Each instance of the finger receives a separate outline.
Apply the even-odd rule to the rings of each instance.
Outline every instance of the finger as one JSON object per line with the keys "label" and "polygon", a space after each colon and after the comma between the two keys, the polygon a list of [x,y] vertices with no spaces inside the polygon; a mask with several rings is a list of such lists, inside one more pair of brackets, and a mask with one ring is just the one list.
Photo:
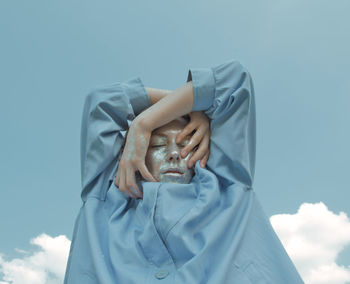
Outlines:
{"label": "finger", "polygon": [[200,150],[197,148],[191,157],[188,162],[188,167],[190,168],[195,164],[197,160],[199,160],[204,157],[206,151],[202,149],[203,150]]}
{"label": "finger", "polygon": [[185,136],[186,138],[186,136],[191,134],[195,128],[193,124],[192,123],[188,123],[177,136],[175,141],[177,142],[175,143],[180,143]]}
{"label": "finger", "polygon": [[136,197],[142,198],[143,196],[143,195],[136,183],[135,174],[134,170],[132,170],[130,169],[127,173],[126,181],[126,185],[129,191],[134,193],[138,196]]}
{"label": "finger", "polygon": [[138,169],[141,174],[143,178],[149,181],[158,182],[152,175],[149,171],[144,163],[141,163],[138,168]]}
{"label": "finger", "polygon": [[116,177],[114,182],[115,186],[119,188],[119,177]]}
{"label": "finger", "polygon": [[118,166],[118,169],[116,177],[114,182],[117,187],[119,187],[118,184],[119,186],[120,172],[120,166],[119,168],[120,163]]}
{"label": "finger", "polygon": [[208,161],[210,154],[210,130],[206,135],[204,139],[206,139],[206,140],[208,144],[207,148],[208,147],[207,151],[205,155],[202,159],[201,164],[203,169],[205,167]]}
{"label": "finger", "polygon": [[200,164],[203,169],[205,167],[209,157],[209,152],[211,151],[208,151],[204,156],[201,161]]}
{"label": "finger", "polygon": [[209,148],[208,149],[209,142],[207,137],[206,135],[200,143],[198,148],[194,153],[189,160],[189,164],[188,162],[189,167],[192,167],[195,163],[197,160],[202,159],[207,152]]}
{"label": "finger", "polygon": [[190,151],[197,145],[201,143],[201,141],[203,138],[203,130],[197,130],[192,136],[189,143],[183,148],[181,152],[182,158],[185,158]]}
{"label": "finger", "polygon": [[124,172],[123,170],[124,176],[124,182],[125,182],[123,190],[132,198],[136,198],[138,197],[136,193],[132,190],[131,189],[129,184],[128,181],[130,173],[130,172],[132,168],[131,166],[126,166]]}
{"label": "finger", "polygon": [[122,171],[124,168],[124,164],[121,160],[118,164],[118,168],[117,173],[115,180],[115,184],[118,188],[120,185],[120,179]]}
{"label": "finger", "polygon": [[204,140],[208,143],[207,150],[207,151],[203,158],[202,158],[200,163],[202,168],[204,168],[205,167],[207,162],[209,158],[210,152],[210,130],[209,133],[208,131],[203,139]]}
{"label": "finger", "polygon": [[126,194],[133,198],[136,198],[136,195],[134,193],[130,193],[127,188],[126,185],[126,175],[124,170],[123,169],[120,175],[120,185],[119,183],[120,187],[118,188]]}

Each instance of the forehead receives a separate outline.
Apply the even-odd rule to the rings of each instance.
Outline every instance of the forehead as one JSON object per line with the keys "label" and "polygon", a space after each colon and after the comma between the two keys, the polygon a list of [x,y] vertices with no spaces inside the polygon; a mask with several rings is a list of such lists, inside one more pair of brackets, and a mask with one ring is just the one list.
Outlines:
{"label": "forehead", "polygon": [[166,136],[170,134],[171,133],[176,133],[176,134],[182,131],[187,124],[187,121],[182,118],[178,118],[156,129],[152,132],[152,136]]}

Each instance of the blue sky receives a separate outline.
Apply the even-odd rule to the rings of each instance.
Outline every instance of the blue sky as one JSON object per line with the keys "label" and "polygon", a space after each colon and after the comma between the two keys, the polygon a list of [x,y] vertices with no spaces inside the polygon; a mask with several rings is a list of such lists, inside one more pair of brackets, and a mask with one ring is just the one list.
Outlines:
{"label": "blue sky", "polygon": [[[64,235],[71,239],[76,216],[81,205],[80,192],[80,128],[83,103],[88,91],[95,86],[126,80],[139,75],[147,87],[175,89],[186,82],[188,68],[210,67],[232,59],[239,60],[251,73],[255,87],[257,122],[257,151],[254,187],[268,216],[279,214],[295,214],[303,203],[324,203],[330,212],[350,214],[350,188],[349,184],[350,138],[349,123],[350,87],[349,72],[350,62],[349,1],[303,1],[299,0],[275,1],[124,1],[1,1],[0,6],[0,24],[1,44],[0,53],[1,109],[0,116],[1,138],[0,222],[1,232],[0,253],[10,258],[19,255],[14,249],[31,250],[29,240],[43,233],[53,236]],[[350,266],[350,241],[336,258],[339,265]]]}

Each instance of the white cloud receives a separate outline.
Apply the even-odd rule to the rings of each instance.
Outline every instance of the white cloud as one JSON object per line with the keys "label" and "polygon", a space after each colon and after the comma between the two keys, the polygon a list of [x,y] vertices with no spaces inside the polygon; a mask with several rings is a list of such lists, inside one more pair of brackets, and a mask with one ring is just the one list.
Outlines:
{"label": "white cloud", "polygon": [[278,214],[270,217],[270,221],[289,255],[294,263],[306,284],[344,284],[350,282],[350,266],[345,267],[337,264],[336,261],[338,254],[343,250],[346,245],[350,244],[350,220],[344,212],[341,212],[337,215],[330,211],[323,202],[313,204],[309,203],[303,203],[296,214]]}
{"label": "white cloud", "polygon": [[30,243],[41,248],[39,251],[30,253],[19,249],[15,249],[20,253],[25,254],[23,257],[14,259],[7,261],[0,255],[0,271],[3,275],[3,279],[0,280],[0,284],[34,284],[32,283],[41,284],[59,284],[63,283],[63,280],[70,247],[70,241],[66,236],[62,235],[56,237],[52,237],[46,234],[42,234],[32,239],[31,238]]}

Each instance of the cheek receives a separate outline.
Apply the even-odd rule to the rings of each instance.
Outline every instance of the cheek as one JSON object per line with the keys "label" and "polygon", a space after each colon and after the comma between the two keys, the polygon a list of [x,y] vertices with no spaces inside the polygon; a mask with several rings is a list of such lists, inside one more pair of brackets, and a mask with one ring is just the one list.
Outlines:
{"label": "cheek", "polygon": [[153,171],[158,171],[162,163],[162,161],[164,161],[166,157],[166,155],[164,151],[152,151],[152,150],[148,152],[146,156],[146,165]]}

